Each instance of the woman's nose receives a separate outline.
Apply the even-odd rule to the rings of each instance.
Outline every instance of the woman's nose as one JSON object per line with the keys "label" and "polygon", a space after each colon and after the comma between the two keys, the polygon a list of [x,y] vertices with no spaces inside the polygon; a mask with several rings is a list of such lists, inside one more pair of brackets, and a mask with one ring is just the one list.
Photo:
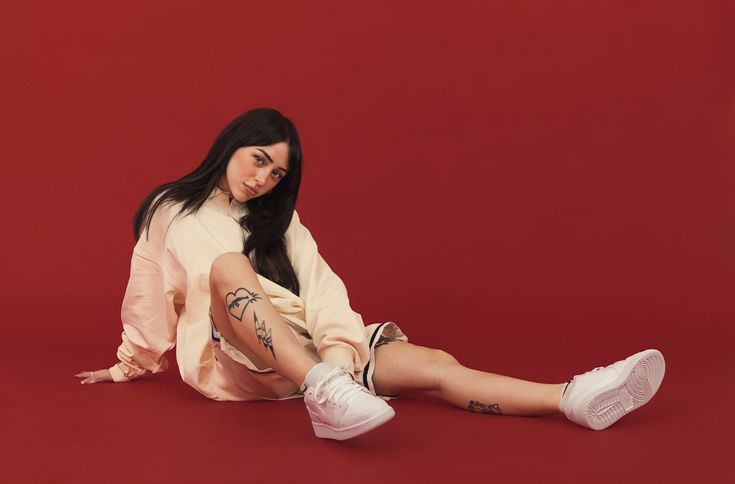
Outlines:
{"label": "woman's nose", "polygon": [[267,170],[265,169],[259,169],[257,173],[255,178],[255,182],[260,186],[263,186],[265,182],[267,175]]}

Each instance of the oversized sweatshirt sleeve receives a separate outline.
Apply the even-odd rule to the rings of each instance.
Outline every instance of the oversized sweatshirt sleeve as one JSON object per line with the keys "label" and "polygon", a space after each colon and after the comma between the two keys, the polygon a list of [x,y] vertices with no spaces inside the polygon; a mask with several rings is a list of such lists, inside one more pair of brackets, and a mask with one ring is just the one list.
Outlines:
{"label": "oversized sweatshirt sleeve", "polygon": [[300,296],[304,302],[307,329],[322,360],[332,348],[343,347],[352,351],[355,369],[360,370],[369,359],[369,351],[366,339],[364,324],[360,315],[351,309],[346,288],[343,282],[332,270],[319,253],[317,245],[310,232],[300,221],[298,214],[294,212],[293,218],[286,234],[286,240],[300,287]]}
{"label": "oversized sweatshirt sleeve", "polygon": [[165,353],[175,345],[179,305],[183,304],[184,297],[181,280],[185,280],[185,275],[171,249],[166,237],[172,217],[171,206],[162,204],[154,213],[147,239],[145,228],[134,248],[131,260],[130,275],[121,309],[121,318],[123,327],[122,340],[117,352],[119,363],[110,368],[114,381],[121,381],[136,378],[149,372],[154,373],[161,372],[167,369],[168,363]]}

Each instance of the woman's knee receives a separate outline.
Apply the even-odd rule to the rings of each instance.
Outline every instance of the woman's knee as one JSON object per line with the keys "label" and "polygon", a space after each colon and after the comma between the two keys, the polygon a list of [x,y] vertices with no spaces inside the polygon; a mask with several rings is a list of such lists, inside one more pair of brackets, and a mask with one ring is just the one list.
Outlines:
{"label": "woman's knee", "polygon": [[443,350],[439,349],[429,349],[429,357],[432,362],[442,364],[454,365],[459,363],[454,356]]}
{"label": "woman's knee", "polygon": [[241,276],[243,270],[254,273],[250,260],[244,254],[237,252],[226,252],[216,257],[211,265],[209,278],[210,280],[210,286],[214,286],[215,284],[229,279],[229,278]]}

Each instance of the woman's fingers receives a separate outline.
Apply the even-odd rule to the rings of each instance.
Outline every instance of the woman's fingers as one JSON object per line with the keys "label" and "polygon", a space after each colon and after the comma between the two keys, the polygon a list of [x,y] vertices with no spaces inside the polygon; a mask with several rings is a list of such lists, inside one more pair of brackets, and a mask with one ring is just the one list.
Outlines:
{"label": "woman's fingers", "polygon": [[85,371],[79,373],[74,376],[81,379],[82,379],[81,384],[90,383],[89,379],[92,376],[93,372],[89,371]]}
{"label": "woman's fingers", "polygon": [[73,376],[82,379],[81,384],[85,384],[94,383],[107,380],[105,370],[99,370],[95,371],[87,371],[81,372]]}

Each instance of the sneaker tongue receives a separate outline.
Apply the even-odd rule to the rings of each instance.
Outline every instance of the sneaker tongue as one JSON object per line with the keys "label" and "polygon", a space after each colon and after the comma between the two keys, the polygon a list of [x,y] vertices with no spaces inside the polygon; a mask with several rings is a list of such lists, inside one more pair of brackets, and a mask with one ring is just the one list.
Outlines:
{"label": "sneaker tongue", "polygon": [[320,381],[326,377],[329,372],[334,368],[326,363],[322,362],[315,365],[307,374],[305,378],[304,384],[307,388],[316,385]]}

